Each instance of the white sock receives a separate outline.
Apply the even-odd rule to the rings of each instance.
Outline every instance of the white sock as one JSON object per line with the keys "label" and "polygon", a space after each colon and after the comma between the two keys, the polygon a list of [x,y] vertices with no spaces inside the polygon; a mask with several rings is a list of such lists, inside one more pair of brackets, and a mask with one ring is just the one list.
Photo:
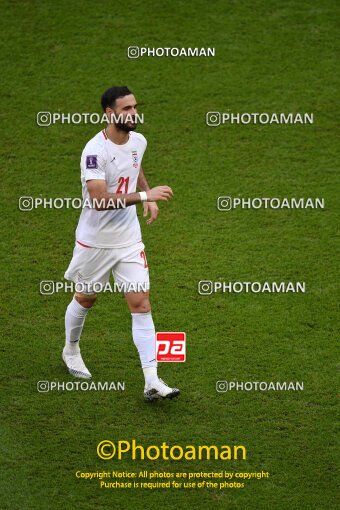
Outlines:
{"label": "white sock", "polygon": [[152,317],[151,312],[146,313],[132,313],[132,332],[133,340],[139,353],[140,359],[144,374],[146,385],[150,384],[153,380],[158,379],[157,372],[156,352],[155,343],[155,329]]}
{"label": "white sock", "polygon": [[80,352],[79,343],[80,337],[83,327],[85,320],[87,314],[89,309],[82,306],[78,302],[74,297],[67,308],[65,316],[65,329],[66,335],[65,350],[65,354],[70,355],[76,354]]}
{"label": "white sock", "polygon": [[157,373],[157,367],[144,367],[143,370],[145,381],[145,385],[146,387],[150,385],[152,385],[153,381],[158,381],[159,379]]}

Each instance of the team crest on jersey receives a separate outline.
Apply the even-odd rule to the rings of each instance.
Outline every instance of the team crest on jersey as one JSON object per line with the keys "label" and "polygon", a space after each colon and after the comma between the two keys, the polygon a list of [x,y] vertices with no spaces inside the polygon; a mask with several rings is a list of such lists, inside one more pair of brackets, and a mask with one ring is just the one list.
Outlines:
{"label": "team crest on jersey", "polygon": [[133,166],[134,168],[138,168],[138,154],[136,150],[133,150],[132,152]]}
{"label": "team crest on jersey", "polygon": [[86,168],[89,169],[97,169],[97,155],[88,155],[90,156],[86,156]]}

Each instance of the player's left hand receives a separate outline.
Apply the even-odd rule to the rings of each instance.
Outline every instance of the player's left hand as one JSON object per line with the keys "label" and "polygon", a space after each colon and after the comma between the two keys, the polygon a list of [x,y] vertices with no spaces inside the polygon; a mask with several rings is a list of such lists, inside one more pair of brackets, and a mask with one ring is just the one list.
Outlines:
{"label": "player's left hand", "polygon": [[150,217],[146,222],[148,225],[152,223],[157,219],[158,215],[159,209],[156,202],[144,202],[143,207],[144,207],[144,211],[143,216],[146,217],[147,217],[149,211],[151,215]]}

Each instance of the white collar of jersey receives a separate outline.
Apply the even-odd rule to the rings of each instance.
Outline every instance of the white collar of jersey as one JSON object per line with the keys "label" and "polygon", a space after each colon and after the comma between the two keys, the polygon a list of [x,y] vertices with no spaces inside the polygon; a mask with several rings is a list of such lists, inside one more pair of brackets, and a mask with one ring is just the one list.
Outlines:
{"label": "white collar of jersey", "polygon": [[132,139],[131,134],[131,132],[129,132],[129,137],[128,141],[124,144],[116,144],[110,140],[106,132],[106,129],[103,129],[102,132],[105,139],[105,142],[107,142],[108,151],[111,164],[113,161],[116,165],[117,151],[121,148],[130,148],[130,143]]}

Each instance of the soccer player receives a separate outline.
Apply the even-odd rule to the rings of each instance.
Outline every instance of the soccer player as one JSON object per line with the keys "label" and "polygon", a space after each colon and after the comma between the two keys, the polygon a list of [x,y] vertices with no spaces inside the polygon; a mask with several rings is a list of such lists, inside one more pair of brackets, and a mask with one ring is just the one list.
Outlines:
{"label": "soccer player", "polygon": [[[73,376],[86,379],[91,378],[91,374],[85,365],[80,352],[79,342],[85,319],[89,310],[96,302],[95,284],[105,285],[109,280],[111,270],[116,283],[126,289],[125,296],[132,318],[132,337],[138,351],[145,380],[144,395],[147,400],[176,397],[179,393],[178,388],[171,388],[158,377],[155,347],[155,331],[149,299],[149,272],[139,223],[136,212],[136,204],[143,202],[145,218],[150,214],[147,224],[151,224],[158,216],[157,200],[168,201],[173,195],[171,187],[163,185],[150,189],[141,165],[147,142],[142,134],[134,132],[136,125],[137,104],[133,93],[125,86],[109,88],[101,98],[102,107],[109,120],[107,127],[94,136],[86,145],[81,156],[81,176],[83,200],[90,205],[82,209],[76,232],[76,242],[71,262],[65,274],[65,278],[81,285],[82,292],[76,292],[66,311],[65,319],[66,339],[62,357],[69,371]],[[136,186],[142,191],[136,193]]]}

